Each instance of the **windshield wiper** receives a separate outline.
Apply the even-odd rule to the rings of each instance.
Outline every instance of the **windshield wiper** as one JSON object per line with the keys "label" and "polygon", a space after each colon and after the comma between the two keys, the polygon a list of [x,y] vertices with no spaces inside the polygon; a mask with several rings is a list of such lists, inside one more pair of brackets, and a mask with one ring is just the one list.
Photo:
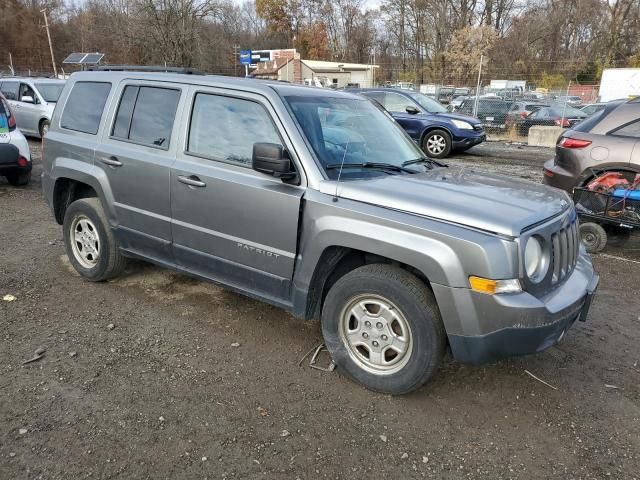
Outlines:
{"label": "windshield wiper", "polygon": [[418,173],[414,170],[406,168],[404,168],[404,165],[397,165],[388,163],[374,162],[363,162],[361,163],[349,163],[339,164],[341,163],[330,164],[325,167],[327,170],[331,169],[350,168],[369,168],[385,170],[389,170],[413,174]]}
{"label": "windshield wiper", "polygon": [[406,161],[402,163],[403,167],[420,163],[430,164],[430,168],[436,167],[434,166],[441,167],[448,167],[448,165],[437,161],[431,158],[427,157],[418,157],[418,158],[411,160]]}

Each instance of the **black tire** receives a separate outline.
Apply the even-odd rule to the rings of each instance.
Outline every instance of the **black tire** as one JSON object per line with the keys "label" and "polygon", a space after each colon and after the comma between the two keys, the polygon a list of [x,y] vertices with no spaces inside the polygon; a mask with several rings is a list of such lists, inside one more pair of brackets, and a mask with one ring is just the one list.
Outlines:
{"label": "black tire", "polygon": [[10,174],[6,176],[8,183],[14,186],[25,186],[29,184],[31,177],[31,172],[19,174]]}
{"label": "black tire", "polygon": [[[101,204],[98,198],[86,198],[77,200],[70,204],[65,213],[63,228],[65,246],[68,258],[75,270],[88,280],[96,282],[107,280],[120,274],[125,267],[126,259],[121,253],[118,247]],[[74,246],[72,246],[71,230],[75,221],[82,218],[87,218],[95,228],[99,242],[99,252],[94,266],[90,267],[83,265],[74,252]]]}
{"label": "black tire", "polygon": [[41,138],[43,138],[47,131],[48,131],[50,123],[48,120],[42,120],[39,125],[39,133]]}
{"label": "black tire", "polygon": [[596,253],[602,251],[605,247],[607,243],[607,235],[603,227],[598,224],[591,222],[580,224],[580,231],[581,239],[588,253]]}
{"label": "black tire", "polygon": [[[437,158],[439,159],[444,158],[450,154],[452,149],[452,139],[446,130],[436,129],[428,132],[424,135],[422,142],[422,149],[427,156],[431,158]],[[439,146],[437,149],[435,145],[430,145],[431,142],[437,141],[438,140],[442,140],[444,144],[441,150]],[[436,144],[443,145],[440,141]]]}
{"label": "black tire", "polygon": [[[443,359],[446,345],[446,334],[435,298],[426,285],[415,276],[406,271],[394,266],[383,264],[373,264],[360,267],[343,276],[332,286],[323,304],[321,320],[323,334],[326,346],[339,369],[355,381],[374,391],[395,394],[404,394],[419,388],[434,374]],[[392,304],[403,317],[410,331],[410,351],[403,356],[397,371],[379,372],[367,370],[356,357],[355,349],[349,346],[341,330],[344,323],[341,319],[345,310],[364,295],[370,295]],[[372,324],[370,339],[384,339],[383,330],[376,333]],[[382,354],[383,358],[390,347],[380,347],[385,349]],[[361,329],[365,329],[364,320]]]}

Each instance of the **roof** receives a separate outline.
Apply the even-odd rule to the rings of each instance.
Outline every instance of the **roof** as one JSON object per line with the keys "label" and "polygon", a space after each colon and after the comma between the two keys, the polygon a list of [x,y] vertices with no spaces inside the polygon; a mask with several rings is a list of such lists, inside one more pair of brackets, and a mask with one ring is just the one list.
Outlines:
{"label": "roof", "polygon": [[204,85],[214,87],[233,89],[243,91],[261,93],[267,97],[275,92],[279,95],[291,95],[315,97],[325,96],[345,96],[353,98],[358,98],[350,93],[302,85],[296,85],[278,81],[249,78],[213,75],[188,75],[176,73],[128,71],[86,71],[73,73],[69,81],[103,81],[118,82],[126,79],[170,82],[189,85]]}
{"label": "roof", "polygon": [[316,72],[327,71],[333,72],[338,71],[361,70],[369,70],[373,68],[379,68],[379,65],[366,64],[339,62],[335,62],[315,60],[301,60],[305,65]]}

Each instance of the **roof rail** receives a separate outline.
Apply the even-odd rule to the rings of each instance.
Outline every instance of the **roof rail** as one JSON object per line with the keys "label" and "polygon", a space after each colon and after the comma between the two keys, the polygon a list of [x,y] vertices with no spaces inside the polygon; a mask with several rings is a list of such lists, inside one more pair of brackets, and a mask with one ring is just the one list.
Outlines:
{"label": "roof rail", "polygon": [[121,65],[97,65],[86,68],[87,71],[128,71],[151,72],[174,73],[194,75],[207,75],[203,71],[188,67],[158,66]]}

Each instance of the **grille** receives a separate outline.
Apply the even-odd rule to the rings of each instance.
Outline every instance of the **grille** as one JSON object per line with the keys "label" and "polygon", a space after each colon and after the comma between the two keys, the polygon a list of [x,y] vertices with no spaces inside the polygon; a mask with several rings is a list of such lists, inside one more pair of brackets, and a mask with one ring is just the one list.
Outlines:
{"label": "grille", "polygon": [[579,229],[577,215],[573,219],[566,227],[551,235],[551,240],[552,250],[551,254],[552,258],[552,284],[556,284],[566,278],[573,270],[577,261],[579,251],[580,241]]}

